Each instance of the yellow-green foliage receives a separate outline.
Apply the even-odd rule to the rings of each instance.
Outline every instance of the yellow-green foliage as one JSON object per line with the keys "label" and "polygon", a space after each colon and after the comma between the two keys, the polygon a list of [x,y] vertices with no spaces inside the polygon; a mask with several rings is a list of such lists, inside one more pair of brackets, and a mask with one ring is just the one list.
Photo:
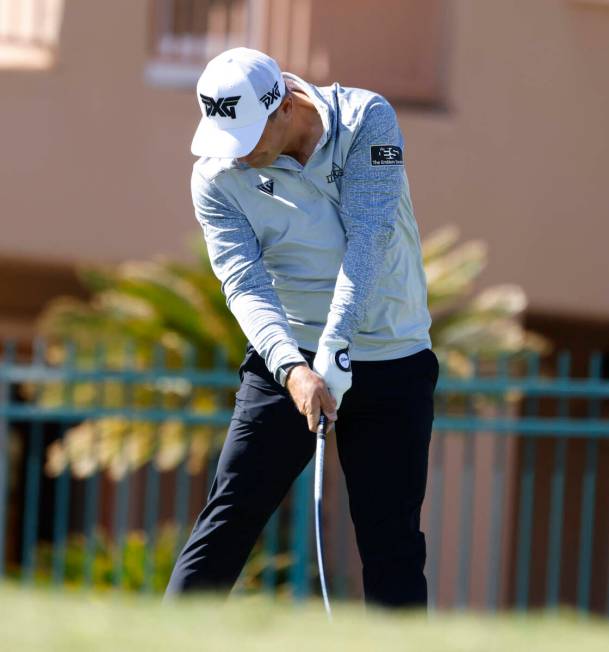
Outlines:
{"label": "yellow-green foliage", "polygon": [[[113,539],[100,529],[94,533],[91,549],[91,583],[94,588],[104,590],[116,585],[127,590],[139,590],[144,588],[146,564],[150,564],[151,571],[149,588],[153,591],[163,591],[172,569],[177,541],[177,529],[171,525],[161,529],[148,557],[146,533],[139,531],[131,531],[126,534],[122,550],[121,562],[122,570],[119,577],[114,573],[117,566],[119,550]],[[66,547],[65,562],[65,583],[67,587],[85,586],[85,563],[87,552],[85,537],[79,534],[69,535]],[[44,585],[51,582],[53,548],[51,543],[42,542],[37,546],[36,563],[34,579],[37,584]]]}
{"label": "yellow-green foliage", "polygon": [[[146,532],[138,530],[130,531],[125,535],[121,553],[114,539],[101,529],[96,529],[89,551],[84,535],[74,533],[68,537],[65,553],[64,582],[66,588],[73,589],[85,586],[86,560],[90,558],[90,583],[93,588],[104,591],[116,586],[128,591],[140,591],[163,592],[167,585],[179,547],[183,545],[185,532],[180,533],[175,525],[167,524],[160,528],[153,543],[149,546]],[[289,591],[284,572],[291,564],[290,554],[282,553],[270,557],[265,554],[259,541],[250,555],[234,591],[245,593],[262,590],[262,575],[265,569],[271,566],[277,571],[278,583],[276,589],[279,595],[288,595]],[[40,542],[36,550],[36,563],[33,579],[37,586],[49,585],[52,581],[53,549],[51,542]],[[10,566],[7,571],[9,576],[19,578],[21,568]]]}

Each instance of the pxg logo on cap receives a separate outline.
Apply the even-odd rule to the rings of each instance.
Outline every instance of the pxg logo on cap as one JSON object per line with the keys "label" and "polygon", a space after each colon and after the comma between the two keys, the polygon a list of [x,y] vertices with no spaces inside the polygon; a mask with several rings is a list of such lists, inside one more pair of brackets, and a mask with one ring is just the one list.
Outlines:
{"label": "pxg logo on cap", "polygon": [[201,99],[205,107],[207,117],[218,115],[222,117],[228,117],[232,119],[236,118],[235,106],[236,106],[241,96],[236,96],[224,98],[219,98],[217,101],[210,97],[203,94],[200,94]]}
{"label": "pxg logo on cap", "polygon": [[253,150],[260,139],[269,115],[277,108],[285,91],[285,82],[276,61],[264,53],[249,48],[239,47],[227,50],[210,61],[205,68],[197,83],[197,94],[202,116],[191,146],[192,153],[198,156],[226,158],[236,158],[245,156]]}
{"label": "pxg logo on cap", "polygon": [[276,81],[272,89],[263,95],[260,99],[264,104],[267,110],[277,99],[281,98],[280,97],[279,86]]}

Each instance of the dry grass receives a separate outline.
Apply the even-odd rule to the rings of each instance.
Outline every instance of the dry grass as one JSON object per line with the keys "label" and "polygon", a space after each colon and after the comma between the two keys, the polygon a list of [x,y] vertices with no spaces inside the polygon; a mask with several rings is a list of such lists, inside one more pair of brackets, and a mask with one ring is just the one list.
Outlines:
{"label": "dry grass", "polygon": [[470,613],[406,614],[364,611],[361,605],[347,604],[335,605],[335,622],[329,625],[319,602],[297,605],[273,602],[263,596],[251,598],[237,597],[224,604],[212,598],[183,599],[170,604],[161,604],[158,597],[47,591],[4,584],[0,589],[0,649],[15,652],[23,650],[70,651],[160,651],[185,652],[190,650],[284,652],[362,651],[471,652],[584,652],[609,650],[609,622],[593,617],[586,618],[566,610],[548,614],[501,614],[494,617]]}

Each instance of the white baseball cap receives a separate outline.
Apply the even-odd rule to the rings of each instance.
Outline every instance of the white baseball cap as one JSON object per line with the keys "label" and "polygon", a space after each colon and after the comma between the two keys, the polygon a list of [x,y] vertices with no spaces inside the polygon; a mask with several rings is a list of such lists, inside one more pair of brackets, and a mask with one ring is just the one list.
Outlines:
{"label": "white baseball cap", "polygon": [[285,83],[276,60],[259,51],[243,47],[237,47],[226,51],[209,61],[199,79],[196,87],[197,97],[203,116],[194,136],[191,147],[192,153],[198,156],[229,158],[245,156],[253,150],[261,137],[269,115],[278,107],[285,90]]}

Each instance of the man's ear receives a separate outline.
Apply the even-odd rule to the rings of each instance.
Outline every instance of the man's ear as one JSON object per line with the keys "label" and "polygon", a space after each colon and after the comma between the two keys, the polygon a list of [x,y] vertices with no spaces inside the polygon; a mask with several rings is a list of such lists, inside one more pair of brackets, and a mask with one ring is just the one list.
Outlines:
{"label": "man's ear", "polygon": [[278,111],[280,111],[283,117],[289,118],[292,112],[293,108],[293,98],[291,93],[284,98],[281,104],[278,108]]}

